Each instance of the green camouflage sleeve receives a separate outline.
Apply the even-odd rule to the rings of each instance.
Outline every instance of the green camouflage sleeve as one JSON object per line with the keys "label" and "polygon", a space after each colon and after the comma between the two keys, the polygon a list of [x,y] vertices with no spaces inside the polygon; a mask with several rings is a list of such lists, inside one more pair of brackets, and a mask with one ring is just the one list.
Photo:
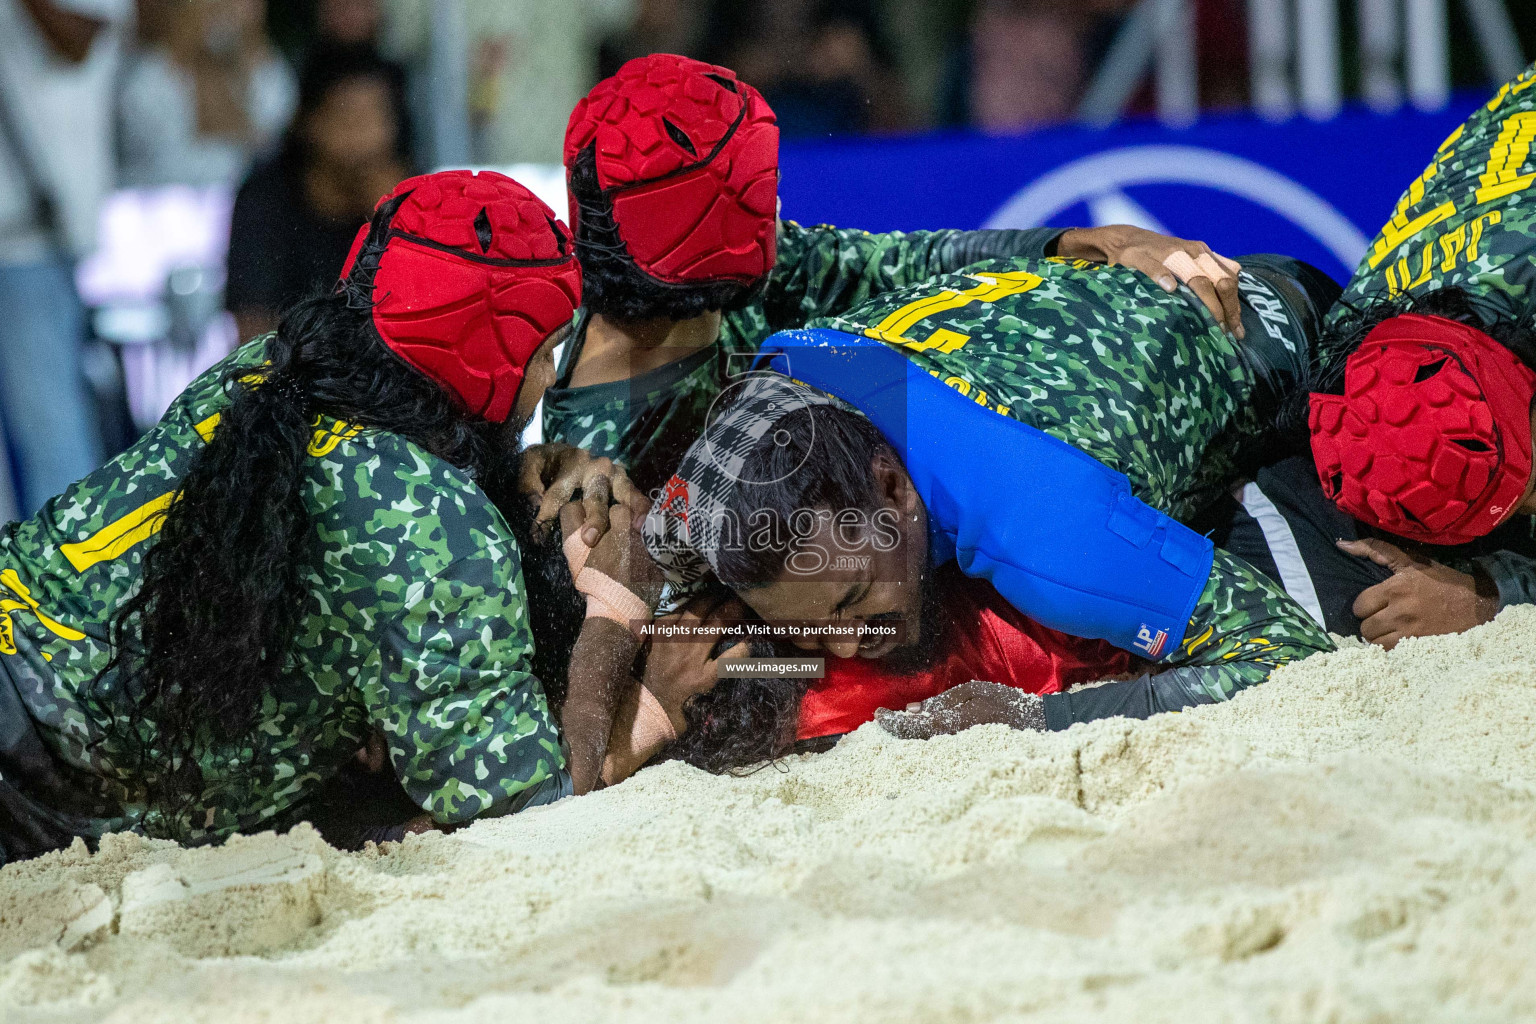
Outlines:
{"label": "green camouflage sleeve", "polygon": [[1490,554],[1474,557],[1469,566],[1454,566],[1462,571],[1471,571],[1473,564],[1485,573],[1497,589],[1499,601],[1498,606],[1501,610],[1512,605],[1536,603],[1536,560],[1527,555],[1501,549]]}
{"label": "green camouflage sleeve", "polygon": [[772,329],[798,326],[815,317],[843,312],[877,294],[914,284],[988,258],[1019,256],[1043,258],[1061,233],[1061,229],[1048,228],[1019,231],[923,231],[877,234],[822,225],[805,228],[791,221],[783,221],[779,235],[779,257],[763,303]]}
{"label": "green camouflage sleeve", "polygon": [[1229,699],[1239,689],[1264,681],[1275,668],[1315,653],[1334,649],[1329,637],[1304,609],[1270,579],[1230,553],[1217,548],[1210,578],[1196,605],[1180,651],[1169,662],[1177,671],[1189,670],[1198,690],[1212,701]]}
{"label": "green camouflage sleeve", "polygon": [[525,792],[564,770],[564,759],[542,686],[529,670],[532,640],[526,617],[526,600],[517,560],[480,554],[458,559],[431,580],[413,584],[400,616],[383,630],[382,661],[377,681],[362,688],[371,716],[387,737],[392,763],[409,797],[441,823],[457,823],[514,809]]}
{"label": "green camouflage sleeve", "polygon": [[1318,652],[1334,649],[1325,632],[1272,581],[1232,554],[1217,548],[1210,577],[1195,607],[1181,649],[1166,661],[1168,669],[1155,675],[1045,697],[1048,728],[1063,729],[1076,722],[1117,716],[1143,718],[1159,713],[1230,699],[1239,690],[1264,682],[1275,668]]}

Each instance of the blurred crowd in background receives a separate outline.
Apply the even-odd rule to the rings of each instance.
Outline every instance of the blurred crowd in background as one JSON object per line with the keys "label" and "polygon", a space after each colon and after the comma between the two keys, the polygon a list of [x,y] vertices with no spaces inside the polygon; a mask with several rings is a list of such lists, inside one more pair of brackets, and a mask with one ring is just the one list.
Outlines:
{"label": "blurred crowd in background", "polygon": [[[285,306],[333,278],[358,226],[392,183],[437,161],[430,65],[442,63],[439,10],[425,0],[0,0],[0,415],[15,482],[11,508],[0,494],[0,521],[32,510],[128,441],[164,403],[127,415],[111,384],[136,365],[124,346],[84,348],[86,338],[117,335],[117,342],[173,337],[200,295],[229,310],[220,334],[205,309],[181,345],[182,373],[169,373],[172,387],[234,343],[272,327]],[[479,166],[558,162],[568,113],[590,85],[632,57],[655,51],[677,52],[728,65],[764,91],[787,139],[956,127],[1006,133],[1069,119],[1135,0],[462,0],[457,36],[470,161]],[[115,319],[89,319],[76,282],[126,277],[155,245],[129,231],[112,273],[78,263],[102,246],[103,203],[118,189],[181,186],[235,199],[214,244],[228,246],[224,277],[208,282],[201,269],[153,273],[154,316],[120,306]],[[1244,0],[1199,0],[1195,8],[1201,108],[1238,109],[1249,103]],[[1453,4],[1451,66],[1458,85],[1486,80],[1464,38]],[[1508,4],[1527,53],[1536,52],[1536,2]],[[1340,4],[1346,34],[1353,3]],[[1347,92],[1360,74],[1344,66]],[[150,375],[167,377],[163,354]]]}

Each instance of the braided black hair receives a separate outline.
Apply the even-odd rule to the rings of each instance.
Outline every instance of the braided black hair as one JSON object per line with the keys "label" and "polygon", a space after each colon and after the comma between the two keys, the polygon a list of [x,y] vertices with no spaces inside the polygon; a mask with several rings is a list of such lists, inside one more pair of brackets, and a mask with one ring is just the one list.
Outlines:
{"label": "braided black hair", "polygon": [[266,346],[267,363],[255,374],[247,365],[230,370],[223,384],[233,396],[211,440],[192,456],[154,542],[144,554],[141,589],[120,608],[110,626],[114,655],[86,695],[126,753],[123,782],[144,791],[154,813],[146,821],[177,822],[185,811],[208,801],[200,760],[214,747],[249,735],[264,695],[289,671],[289,652],[309,602],[308,574],[321,553],[305,500],[307,451],[318,414],[398,435],[489,484],[510,471],[497,464],[501,426],[471,417],[441,387],[397,357],[376,333],[370,314],[373,279],[401,196],[381,206],[350,277],[332,293],[304,300],[287,313]]}

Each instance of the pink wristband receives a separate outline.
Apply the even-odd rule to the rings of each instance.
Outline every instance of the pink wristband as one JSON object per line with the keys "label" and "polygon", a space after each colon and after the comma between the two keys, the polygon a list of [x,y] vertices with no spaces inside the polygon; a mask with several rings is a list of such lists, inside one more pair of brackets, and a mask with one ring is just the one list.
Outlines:
{"label": "pink wristband", "polygon": [[563,548],[578,592],[588,596],[586,618],[607,618],[634,632],[637,638],[644,639],[639,626],[652,621],[652,611],[642,600],[627,588],[600,571],[585,567],[591,551],[581,537],[579,529],[566,538]]}
{"label": "pink wristband", "polygon": [[595,569],[583,568],[576,580],[576,589],[587,596],[587,618],[602,617],[618,622],[634,633],[638,639],[645,639],[641,628],[652,621],[652,612],[645,602],[621,584]]}
{"label": "pink wristband", "polygon": [[592,549],[581,539],[581,530],[577,529],[564,540],[563,549],[573,580],[580,575],[589,557]]}
{"label": "pink wristband", "polygon": [[[629,752],[650,751],[671,742],[677,738],[677,733],[659,700],[648,688],[642,685],[639,689],[639,697],[635,719],[632,725],[629,741]],[[615,772],[614,756],[611,750],[606,757],[601,773],[604,784],[613,784]]]}

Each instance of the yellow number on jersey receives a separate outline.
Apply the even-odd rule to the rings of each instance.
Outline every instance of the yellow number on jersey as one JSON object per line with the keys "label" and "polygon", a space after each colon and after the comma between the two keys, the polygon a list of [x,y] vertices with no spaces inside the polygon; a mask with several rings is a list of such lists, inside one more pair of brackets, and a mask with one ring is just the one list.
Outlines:
{"label": "yellow number on jersey", "polygon": [[1409,187],[1399,200],[1392,217],[1384,227],[1367,257],[1370,268],[1374,269],[1400,246],[1402,242],[1429,227],[1452,217],[1456,212],[1455,204],[1448,201],[1416,216],[1411,215],[1412,209],[1423,201],[1427,184],[1438,175],[1441,162],[1462,135],[1465,126],[1459,126],[1441,145],[1431,163]]}
{"label": "yellow number on jersey", "polygon": [[921,340],[908,337],[906,332],[927,317],[946,311],[961,308],[976,302],[996,301],[1001,298],[1030,291],[1042,283],[1043,279],[1029,272],[1016,271],[994,274],[977,274],[967,275],[983,283],[961,291],[947,289],[904,305],[886,317],[877,325],[864,331],[866,336],[902,346],[914,351],[933,351],[948,353],[963,347],[971,339],[967,335],[940,327]]}
{"label": "yellow number on jersey", "polygon": [[[1473,206],[1491,202],[1524,190],[1536,182],[1536,172],[1522,172],[1536,137],[1536,112],[1513,113],[1501,123],[1499,133],[1490,151],[1473,198]],[[1457,128],[1442,144],[1432,162],[1405,192],[1367,257],[1368,266],[1374,270],[1404,242],[1430,227],[1454,216],[1458,212],[1455,202],[1447,201],[1416,215],[1412,212],[1424,199],[1427,184],[1439,174],[1441,165],[1451,147],[1461,139],[1463,126]],[[1536,84],[1536,77],[1516,83],[1513,89],[1507,85],[1496,100]],[[1393,286],[1394,291],[1407,287],[1408,272],[1404,263],[1397,269],[1398,284]],[[1430,255],[1424,257],[1425,272],[1414,282],[1427,279]]]}
{"label": "yellow number on jersey", "polygon": [[1523,190],[1536,180],[1536,172],[1520,173],[1530,154],[1532,140],[1536,138],[1536,112],[1522,112],[1512,115],[1503,122],[1500,133],[1492,149],[1484,172],[1479,179],[1480,187],[1475,194],[1476,203],[1480,204],[1493,201]]}

